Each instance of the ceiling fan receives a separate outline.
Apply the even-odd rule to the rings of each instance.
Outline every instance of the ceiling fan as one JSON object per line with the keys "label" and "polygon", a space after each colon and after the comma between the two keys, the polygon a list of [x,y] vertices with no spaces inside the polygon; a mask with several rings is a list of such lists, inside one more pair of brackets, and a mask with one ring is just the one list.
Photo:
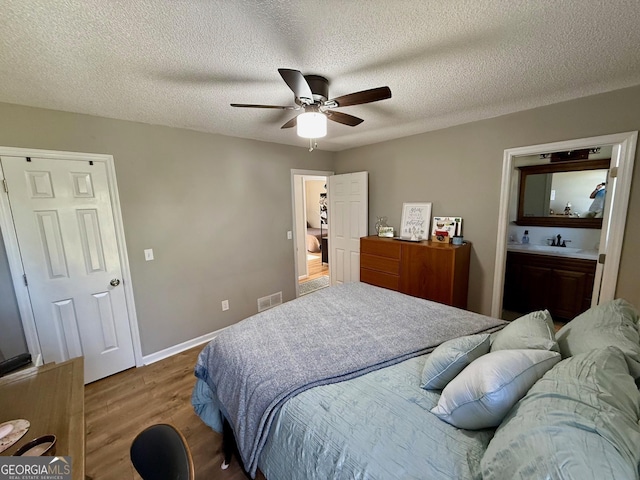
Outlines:
{"label": "ceiling fan", "polygon": [[333,110],[337,108],[369,103],[391,98],[391,89],[387,86],[375,88],[328,99],[328,80],[324,77],[316,75],[303,75],[300,71],[291,69],[277,69],[285,82],[293,92],[295,105],[287,106],[244,104],[231,103],[231,107],[277,109],[286,110],[302,110],[303,112],[285,123],[281,128],[291,128],[297,126],[298,135],[307,138],[319,138],[326,135],[326,119],[353,127],[362,123],[363,119],[341,112]]}

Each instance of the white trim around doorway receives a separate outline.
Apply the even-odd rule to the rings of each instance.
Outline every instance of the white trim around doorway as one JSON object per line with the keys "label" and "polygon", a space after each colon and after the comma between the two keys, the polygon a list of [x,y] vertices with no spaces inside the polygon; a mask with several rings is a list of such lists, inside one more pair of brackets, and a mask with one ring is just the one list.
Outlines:
{"label": "white trim around doorway", "polygon": [[[296,298],[299,298],[299,273],[298,250],[298,246],[296,240],[296,235],[298,227],[296,219],[296,204],[295,183],[296,177],[302,176],[303,177],[328,177],[334,175],[334,171],[319,171],[313,170],[291,169],[291,189],[292,207],[293,249],[294,261],[295,283],[295,290]],[[329,258],[329,262],[331,262],[331,258]]]}
{"label": "white trim around doorway", "polygon": [[565,151],[609,145],[613,145],[612,160],[616,157],[618,170],[616,180],[615,197],[606,223],[602,228],[608,232],[606,245],[600,244],[600,253],[606,253],[606,260],[602,270],[599,295],[594,295],[592,306],[614,299],[625,229],[627,210],[631,187],[638,132],[628,132],[545,144],[514,148],[505,150],[503,164],[495,263],[491,315],[498,318],[502,316],[503,293],[506,258],[507,235],[509,224],[509,214],[510,200],[515,181],[514,162],[516,157],[560,151]]}
{"label": "white trim around doorway", "polygon": [[[73,152],[65,152],[23,148],[5,147],[0,147],[0,156],[35,157],[56,160],[85,160],[105,163],[111,199],[111,203],[123,278],[122,282],[125,294],[135,361],[137,368],[144,365],[129,264],[126,245],[113,156],[104,154],[92,154]],[[18,242],[7,197],[0,194],[0,228],[5,245],[14,288],[28,349],[34,359],[41,359],[41,350],[28,292],[23,282],[23,271]],[[0,172],[0,180],[4,180],[3,172]]]}

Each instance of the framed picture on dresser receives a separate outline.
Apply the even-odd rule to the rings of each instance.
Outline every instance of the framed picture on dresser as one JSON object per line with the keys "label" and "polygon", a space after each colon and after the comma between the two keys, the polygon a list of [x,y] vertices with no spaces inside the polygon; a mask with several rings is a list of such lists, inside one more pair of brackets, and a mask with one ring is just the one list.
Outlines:
{"label": "framed picture on dresser", "polygon": [[428,239],[430,230],[429,229],[430,225],[432,202],[423,202],[421,203],[403,203],[400,232],[400,238],[406,240],[419,241]]}

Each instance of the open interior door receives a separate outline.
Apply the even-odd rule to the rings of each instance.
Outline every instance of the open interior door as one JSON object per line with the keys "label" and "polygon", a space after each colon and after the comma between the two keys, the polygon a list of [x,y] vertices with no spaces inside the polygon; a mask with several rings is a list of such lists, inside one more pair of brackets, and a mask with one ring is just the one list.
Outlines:
{"label": "open interior door", "polygon": [[368,171],[347,174],[329,176],[328,188],[329,208],[329,265],[331,285],[360,281],[360,238],[368,235]]}

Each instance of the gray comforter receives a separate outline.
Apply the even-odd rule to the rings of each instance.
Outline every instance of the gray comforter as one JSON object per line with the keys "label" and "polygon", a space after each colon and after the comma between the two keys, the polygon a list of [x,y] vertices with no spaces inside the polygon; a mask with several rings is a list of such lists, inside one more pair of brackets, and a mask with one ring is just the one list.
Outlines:
{"label": "gray comforter", "polygon": [[245,468],[255,477],[258,457],[275,414],[286,400],[311,387],[347,380],[428,352],[444,341],[459,336],[482,332],[501,327],[504,321],[409,296],[363,283],[352,283],[324,289],[249,318],[223,331],[200,354],[195,371],[196,376],[206,382],[219,399],[225,416],[231,423]]}

